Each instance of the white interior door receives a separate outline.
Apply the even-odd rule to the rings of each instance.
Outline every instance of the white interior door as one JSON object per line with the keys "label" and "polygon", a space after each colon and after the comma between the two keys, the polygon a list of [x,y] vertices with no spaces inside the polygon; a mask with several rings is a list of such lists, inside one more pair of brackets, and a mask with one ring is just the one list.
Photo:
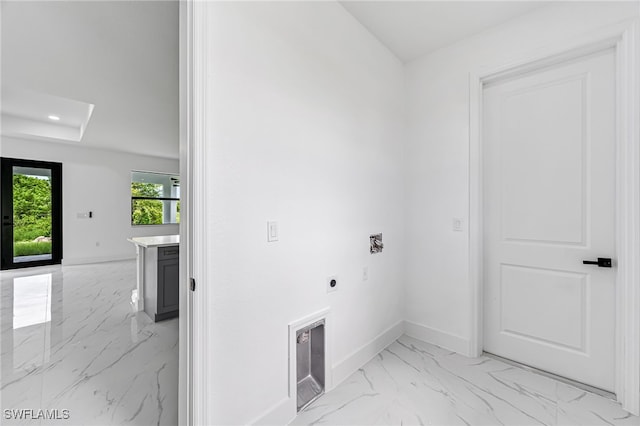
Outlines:
{"label": "white interior door", "polygon": [[[615,57],[612,49],[551,67],[495,82],[484,88],[483,104],[484,343],[485,351],[609,391],[614,391],[615,342]],[[612,268],[583,264],[583,260],[595,260],[599,258],[614,258]]]}

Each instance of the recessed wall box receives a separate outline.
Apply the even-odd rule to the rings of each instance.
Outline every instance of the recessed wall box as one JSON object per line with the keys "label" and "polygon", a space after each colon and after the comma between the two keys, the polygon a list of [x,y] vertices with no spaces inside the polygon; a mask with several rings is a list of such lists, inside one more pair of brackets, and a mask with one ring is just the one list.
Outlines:
{"label": "recessed wall box", "polygon": [[325,387],[325,324],[323,319],[296,332],[296,364],[297,376],[296,380],[297,384],[297,411],[302,410],[324,393]]}
{"label": "recessed wall box", "polygon": [[384,245],[383,247],[382,238],[382,233],[378,233],[380,234],[374,234],[370,235],[370,254],[374,254],[382,252]]}

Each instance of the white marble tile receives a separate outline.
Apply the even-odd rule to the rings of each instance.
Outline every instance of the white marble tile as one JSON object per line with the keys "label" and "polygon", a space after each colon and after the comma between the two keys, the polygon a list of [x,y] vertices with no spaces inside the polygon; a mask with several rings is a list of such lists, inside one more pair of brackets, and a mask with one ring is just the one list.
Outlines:
{"label": "white marble tile", "polygon": [[[130,295],[136,284],[135,261],[90,265],[37,268],[7,272],[0,274],[0,329],[2,336],[0,347],[0,404],[2,409],[69,410],[70,418],[54,422],[60,425],[114,425],[123,424],[146,425],[177,425],[178,319],[154,323],[142,312],[134,312],[130,303]],[[50,312],[29,312],[33,318],[39,318],[39,323],[14,329],[15,300],[15,287],[28,280],[30,275],[51,274],[50,302],[31,305],[34,309],[46,309]],[[49,424],[34,420],[21,422],[3,419],[2,424]],[[41,292],[29,292],[31,300]]]}
{"label": "white marble tile", "polygon": [[558,387],[558,424],[565,425],[613,425],[636,426],[640,425],[640,418],[632,415],[624,411],[619,404],[611,400],[559,382]]}
{"label": "white marble tile", "polygon": [[404,335],[337,387],[321,397],[303,411],[293,420],[292,425],[510,425],[570,425],[591,424],[640,425],[640,418],[626,414],[614,401],[582,391],[549,378],[485,357],[470,359]]}

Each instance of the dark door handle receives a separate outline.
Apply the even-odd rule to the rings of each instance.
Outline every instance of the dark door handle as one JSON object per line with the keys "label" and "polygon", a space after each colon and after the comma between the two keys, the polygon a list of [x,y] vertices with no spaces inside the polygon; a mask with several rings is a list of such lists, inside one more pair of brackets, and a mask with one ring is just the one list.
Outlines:
{"label": "dark door handle", "polygon": [[611,258],[598,258],[597,261],[593,261],[585,260],[584,259],[583,264],[592,265],[597,265],[598,267],[611,268],[612,266],[612,262]]}

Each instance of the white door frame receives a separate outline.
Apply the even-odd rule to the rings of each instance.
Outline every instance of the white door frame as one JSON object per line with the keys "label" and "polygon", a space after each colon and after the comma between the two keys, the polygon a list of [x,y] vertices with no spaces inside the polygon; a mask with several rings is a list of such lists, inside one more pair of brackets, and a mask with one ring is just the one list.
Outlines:
{"label": "white door frame", "polygon": [[616,299],[616,368],[615,387],[617,398],[625,410],[640,416],[640,51],[640,20],[634,19],[590,33],[562,45],[537,51],[512,63],[479,70],[470,74],[470,203],[469,224],[471,305],[471,332],[468,355],[475,357],[483,353],[483,216],[482,125],[483,85],[488,82],[544,67],[606,48],[614,48],[616,57],[616,88],[617,92],[616,143],[616,235],[617,252]]}
{"label": "white door frame", "polygon": [[191,376],[190,372],[191,340],[189,333],[191,332],[191,302],[187,288],[190,267],[189,238],[189,232],[190,222],[187,216],[190,210],[188,204],[190,198],[188,194],[190,185],[187,150],[188,146],[187,105],[188,100],[186,71],[188,66],[186,22],[187,24],[187,3],[179,2],[179,106],[180,174],[182,189],[180,235],[182,236],[179,265],[179,344],[178,389],[178,425],[190,425],[191,398],[190,391]]}
{"label": "white door frame", "polygon": [[[209,8],[207,1],[185,0],[180,2],[181,65],[180,69],[181,127],[180,161],[181,165],[182,211],[181,230],[181,263],[180,348],[179,425],[203,425],[214,424],[211,404],[207,397],[213,394],[210,365],[213,346],[209,328],[212,303],[212,291],[207,257],[210,253],[208,241],[211,194],[207,186],[209,172],[206,167],[208,130],[206,125],[209,99],[208,71],[209,43],[207,28]],[[187,290],[191,278],[195,279],[196,287],[194,292]]]}

